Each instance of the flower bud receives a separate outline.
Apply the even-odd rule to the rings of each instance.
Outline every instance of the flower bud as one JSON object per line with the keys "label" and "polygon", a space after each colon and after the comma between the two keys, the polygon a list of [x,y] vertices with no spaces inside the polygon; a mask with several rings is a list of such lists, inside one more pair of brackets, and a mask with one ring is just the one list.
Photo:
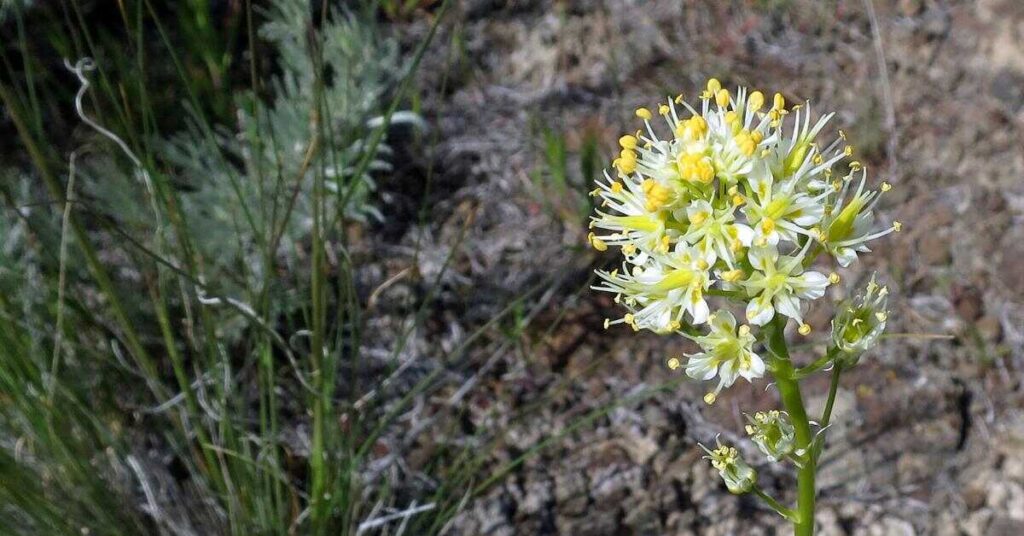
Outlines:
{"label": "flower bud", "polygon": [[738,452],[734,447],[719,445],[713,452],[702,446],[709,455],[704,458],[711,461],[712,466],[717,470],[724,481],[728,490],[734,494],[742,494],[750,491],[756,483],[757,477],[756,471],[741,459]]}
{"label": "flower bud", "polygon": [[856,364],[861,354],[872,347],[884,331],[888,317],[887,302],[888,291],[886,287],[879,287],[873,276],[863,294],[840,304],[838,313],[832,322],[832,338],[834,346],[841,353],[837,359],[845,366]]}
{"label": "flower bud", "polygon": [[745,428],[751,439],[768,458],[774,462],[784,458],[793,451],[795,444],[795,430],[787,414],[776,410],[765,412],[756,412],[753,417],[748,416],[749,423]]}

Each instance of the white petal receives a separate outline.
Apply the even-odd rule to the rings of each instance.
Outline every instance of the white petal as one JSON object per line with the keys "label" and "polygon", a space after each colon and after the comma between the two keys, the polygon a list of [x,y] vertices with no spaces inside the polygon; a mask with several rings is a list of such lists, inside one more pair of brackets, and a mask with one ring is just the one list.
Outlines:
{"label": "white petal", "polygon": [[779,293],[774,300],[774,304],[779,313],[783,315],[802,323],[802,316],[800,310],[800,301],[790,294],[786,293]]}
{"label": "white petal", "polygon": [[765,271],[767,266],[776,264],[779,256],[777,249],[772,246],[767,246],[765,247],[755,247],[750,249],[748,255],[749,260],[752,266],[759,270]]}
{"label": "white petal", "polygon": [[767,324],[772,318],[775,312],[770,300],[763,299],[763,294],[749,301],[746,311],[746,315],[749,322],[755,325],[761,326]]}
{"label": "white petal", "polygon": [[710,313],[708,304],[703,298],[695,302],[691,301],[690,305],[688,309],[692,317],[693,323],[698,325],[707,322]]}
{"label": "white petal", "polygon": [[808,271],[796,277],[793,285],[794,289],[799,297],[805,299],[817,299],[823,296],[826,288],[829,284],[828,278],[819,272],[813,271]]}
{"label": "white petal", "polygon": [[716,376],[718,367],[713,364],[713,360],[709,354],[702,353],[698,353],[689,356],[689,360],[686,366],[686,374],[692,378],[706,381]]}
{"label": "white petal", "polygon": [[734,315],[728,310],[723,309],[716,312],[711,319],[711,327],[713,331],[718,332],[731,334],[735,332],[736,326],[736,321]]}

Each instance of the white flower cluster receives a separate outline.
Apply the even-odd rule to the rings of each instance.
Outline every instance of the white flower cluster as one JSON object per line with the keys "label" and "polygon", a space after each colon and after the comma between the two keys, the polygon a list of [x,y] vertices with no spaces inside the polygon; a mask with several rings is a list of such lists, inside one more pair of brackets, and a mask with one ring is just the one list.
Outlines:
{"label": "white flower cluster", "polygon": [[[615,176],[606,173],[593,193],[601,202],[591,222],[590,244],[599,251],[618,246],[624,258],[621,269],[596,272],[602,281],[593,288],[613,293],[629,311],[622,318],[606,320],[606,326],[620,323],[660,333],[678,332],[694,338],[705,351],[691,356],[686,372],[699,379],[721,378],[716,393],[742,376],[748,380],[763,375],[765,364],[751,349],[755,339],[747,325],[738,326],[729,310],[712,311],[711,295],[744,303],[747,323],[762,327],[778,314],[795,320],[805,336],[811,328],[803,322],[803,301],[818,299],[839,276],[809,269],[819,256],[829,255],[843,268],[868,249],[867,242],[901,228],[898,222],[880,232],[873,229],[873,211],[880,194],[865,188],[866,171],[858,161],[846,161],[843,173],[836,173],[837,164],[853,154],[843,135],[823,146],[815,140],[833,114],[825,115],[812,124],[807,104],[787,109],[784,97],[776,93],[768,110],[763,93],[740,88],[734,95],[711,78],[696,109],[679,96],[658,107],[658,112],[671,134],[662,137],[656,132],[654,114],[644,107],[635,111],[645,128],[619,139],[623,151],[613,163]],[[697,337],[694,326],[710,323],[710,334]]]}

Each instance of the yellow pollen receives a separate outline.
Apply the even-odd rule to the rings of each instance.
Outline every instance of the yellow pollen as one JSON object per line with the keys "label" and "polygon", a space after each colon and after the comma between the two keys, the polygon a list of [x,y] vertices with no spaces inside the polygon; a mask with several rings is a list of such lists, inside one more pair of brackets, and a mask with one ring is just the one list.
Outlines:
{"label": "yellow pollen", "polygon": [[902,228],[902,223],[898,221],[894,221],[893,224],[893,228],[895,232],[901,232]]}
{"label": "yellow pollen", "polygon": [[739,206],[743,204],[744,204],[745,200],[744,199],[741,195],[737,194],[732,196],[732,204],[735,206]]}
{"label": "yellow pollen", "polygon": [[774,220],[770,218],[764,218],[761,223],[761,229],[764,234],[770,234],[774,231],[776,226]]}
{"label": "yellow pollen", "polygon": [[659,104],[659,114],[664,116],[669,114],[670,112],[670,108],[669,106],[665,104],[661,104],[660,106]]}
{"label": "yellow pollen", "polygon": [[721,275],[723,279],[728,282],[735,282],[743,278],[745,274],[742,269],[733,269],[735,270],[730,270],[723,273]]}
{"label": "yellow pollen", "polygon": [[631,324],[635,323],[634,322],[634,315],[629,313],[628,313],[624,315],[623,319],[626,323]]}
{"label": "yellow pollen", "polygon": [[686,181],[707,184],[711,183],[714,179],[715,175],[715,169],[709,158],[697,153],[691,154],[680,154],[677,161],[677,165],[681,178]]}
{"label": "yellow pollen", "polygon": [[598,238],[591,233],[590,240],[591,244],[595,250],[602,252],[607,250],[608,248],[607,244],[602,240]]}
{"label": "yellow pollen", "polygon": [[833,272],[828,277],[829,282],[832,284],[838,284],[840,281],[840,277],[837,273]]}
{"label": "yellow pollen", "polygon": [[636,152],[630,148],[624,148],[620,153],[620,158],[627,159],[631,159],[636,160],[637,156]]}
{"label": "yellow pollen", "polygon": [[859,170],[863,167],[860,161],[851,161],[849,164],[851,171],[857,171]]}
{"label": "yellow pollen", "polygon": [[721,83],[716,78],[712,78],[708,80],[706,88],[708,92],[712,95],[716,95],[721,88]]}
{"label": "yellow pollen", "polygon": [[656,183],[653,179],[648,178],[643,181],[641,185],[643,192],[648,193],[653,189]]}
{"label": "yellow pollen", "polygon": [[653,117],[651,113],[648,109],[644,107],[639,107],[641,108],[637,108],[635,112],[636,116],[646,121],[651,119]]}
{"label": "yellow pollen", "polygon": [[624,135],[618,139],[620,145],[625,149],[635,149],[637,145],[637,138],[631,135]]}
{"label": "yellow pollen", "polygon": [[892,188],[891,184],[887,182],[883,182],[880,186],[880,190],[883,192],[887,192],[891,190]]}
{"label": "yellow pollen", "polygon": [[708,262],[703,259],[699,259],[697,265],[700,270],[707,270],[709,266]]}
{"label": "yellow pollen", "polygon": [[704,394],[703,400],[706,404],[711,405],[713,405],[717,399],[717,394],[713,392],[710,392],[705,395]]}
{"label": "yellow pollen", "polygon": [[622,183],[617,181],[611,183],[611,189],[613,193],[620,193],[624,190]]}
{"label": "yellow pollen", "polygon": [[844,155],[847,156],[852,156],[852,155],[854,151],[854,147],[849,145],[844,148]]}
{"label": "yellow pollen", "polygon": [[753,138],[748,130],[741,130],[735,137],[735,142],[742,153],[747,156],[752,156],[756,150],[758,141],[757,143]]}
{"label": "yellow pollen", "polygon": [[758,144],[762,141],[764,137],[763,133],[759,132],[761,131],[756,131],[751,132],[750,135],[752,140],[757,144]]}
{"label": "yellow pollen", "polygon": [[755,91],[750,94],[748,101],[748,109],[755,112],[762,109],[765,101],[763,93],[759,91]]}
{"label": "yellow pollen", "polygon": [[720,108],[724,108],[729,105],[730,99],[729,91],[725,89],[721,89],[715,92],[715,96],[716,102]]}
{"label": "yellow pollen", "polygon": [[773,109],[779,111],[783,110],[785,106],[785,99],[781,93],[775,93],[773,100]]}
{"label": "yellow pollen", "polygon": [[674,98],[674,102],[677,104],[682,104],[684,101],[683,94],[679,94]]}
{"label": "yellow pollen", "polygon": [[798,333],[801,335],[806,336],[810,334],[812,330],[811,326],[809,324],[803,323],[798,329]]}
{"label": "yellow pollen", "polygon": [[668,358],[667,365],[670,370],[677,370],[681,365],[680,359],[676,357]]}

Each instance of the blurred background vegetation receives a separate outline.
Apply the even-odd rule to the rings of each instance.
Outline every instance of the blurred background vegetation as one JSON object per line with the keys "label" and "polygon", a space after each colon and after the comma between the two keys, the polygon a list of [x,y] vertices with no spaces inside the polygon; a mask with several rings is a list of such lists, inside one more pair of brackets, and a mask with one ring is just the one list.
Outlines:
{"label": "blurred background vegetation", "polygon": [[[1023,412],[1024,326],[1024,152],[1024,10],[1016,0],[841,0],[621,1],[359,0],[0,0],[0,534],[775,534],[776,516],[725,492],[695,445],[743,431],[739,407],[761,409],[775,404],[764,385],[736,386],[711,408],[698,404],[702,390],[666,368],[664,359],[692,350],[679,340],[601,328],[617,305],[588,290],[592,269],[612,260],[584,247],[592,179],[606,166],[619,135],[633,129],[632,110],[681,91],[690,96],[710,75],[834,111],[874,178],[896,186],[879,210],[906,225],[833,288],[835,301],[877,269],[893,291],[891,336],[854,372],[836,404],[835,450],[823,460],[821,530],[826,534],[1019,534],[1024,528]],[[792,484],[763,464],[763,487],[784,498]],[[827,334],[828,316],[813,308],[807,315],[815,333]],[[810,386],[810,403],[821,403],[826,385]]]}

